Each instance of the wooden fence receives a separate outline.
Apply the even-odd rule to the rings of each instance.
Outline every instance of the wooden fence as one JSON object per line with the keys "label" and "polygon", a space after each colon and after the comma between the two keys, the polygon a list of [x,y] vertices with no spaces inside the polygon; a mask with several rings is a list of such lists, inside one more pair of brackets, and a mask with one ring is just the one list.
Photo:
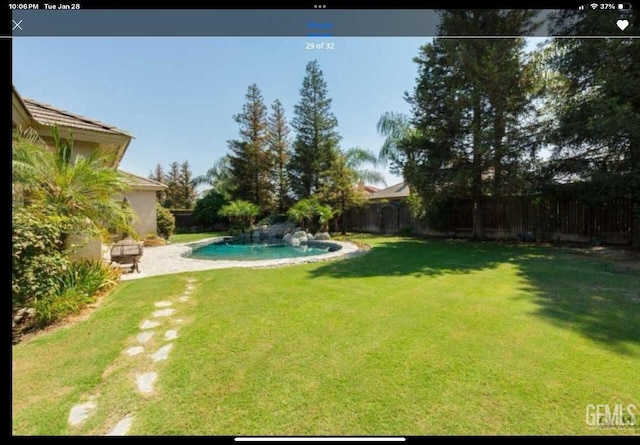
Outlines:
{"label": "wooden fence", "polygon": [[[528,239],[540,241],[560,241],[588,243],[626,245],[631,243],[634,219],[631,198],[617,198],[604,203],[594,204],[567,197],[513,197],[495,201],[487,198],[483,205],[483,217],[486,237],[492,239]],[[347,230],[377,233],[399,233],[405,231],[420,234],[466,237],[472,235],[472,203],[470,199],[464,199],[453,203],[451,210],[445,216],[445,230],[436,231],[412,217],[408,207],[404,202],[382,203],[375,203],[347,212],[344,217]]]}

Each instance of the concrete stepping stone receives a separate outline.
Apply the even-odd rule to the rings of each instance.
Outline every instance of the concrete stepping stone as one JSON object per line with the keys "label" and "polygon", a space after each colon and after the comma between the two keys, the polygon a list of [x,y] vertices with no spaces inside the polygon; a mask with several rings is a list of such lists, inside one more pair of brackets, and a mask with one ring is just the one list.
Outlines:
{"label": "concrete stepping stone", "polygon": [[105,436],[125,436],[128,432],[131,427],[133,421],[133,417],[129,413],[115,425],[112,430],[110,430]]}
{"label": "concrete stepping stone", "polygon": [[177,324],[183,323],[184,320],[180,318],[181,319],[176,319],[172,321]]}
{"label": "concrete stepping stone", "polygon": [[172,303],[169,301],[161,301],[155,303],[155,307],[161,308],[162,307],[167,307],[172,306]]}
{"label": "concrete stepping stone", "polygon": [[150,394],[153,390],[153,386],[157,377],[157,372],[149,372],[142,374],[136,375],[136,381],[137,387],[140,392],[144,394]]}
{"label": "concrete stepping stone", "polygon": [[125,352],[130,356],[134,356],[144,352],[144,347],[140,346],[135,346],[128,348]]}
{"label": "concrete stepping stone", "polygon": [[138,334],[137,334],[136,338],[139,343],[146,343],[149,339],[153,337],[154,333],[153,331],[146,331]]}
{"label": "concrete stepping stone", "polygon": [[173,345],[174,344],[168,344],[162,347],[151,356],[154,363],[155,362],[165,360],[168,358],[170,350],[172,349]]}
{"label": "concrete stepping stone", "polygon": [[181,302],[185,302],[188,301],[189,297],[190,296],[184,295],[179,298],[180,303]]}
{"label": "concrete stepping stone", "polygon": [[158,310],[153,312],[153,317],[167,317],[174,314],[175,313],[175,309],[169,308],[168,309],[164,309]]}
{"label": "concrete stepping stone", "polygon": [[140,329],[145,330],[154,328],[160,325],[160,322],[154,321],[145,320],[140,326]]}
{"label": "concrete stepping stone", "polygon": [[177,332],[176,330],[169,330],[165,332],[164,336],[166,340],[172,340],[177,338],[178,337]]}
{"label": "concrete stepping stone", "polygon": [[68,419],[68,423],[73,426],[79,425],[82,423],[92,415],[97,406],[96,402],[90,401],[83,403],[74,405],[71,409],[69,415]]}

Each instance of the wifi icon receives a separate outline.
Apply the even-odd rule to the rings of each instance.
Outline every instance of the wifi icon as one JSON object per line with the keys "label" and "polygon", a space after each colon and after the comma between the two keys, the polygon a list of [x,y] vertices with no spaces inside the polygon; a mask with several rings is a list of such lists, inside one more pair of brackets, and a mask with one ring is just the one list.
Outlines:
{"label": "wifi icon", "polygon": [[591,9],[597,9],[598,5],[597,3],[594,3],[590,4]]}

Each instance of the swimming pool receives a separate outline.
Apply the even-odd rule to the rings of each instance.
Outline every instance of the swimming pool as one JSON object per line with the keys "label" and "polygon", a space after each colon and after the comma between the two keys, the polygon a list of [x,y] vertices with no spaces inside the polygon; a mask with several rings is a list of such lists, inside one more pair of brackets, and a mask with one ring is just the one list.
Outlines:
{"label": "swimming pool", "polygon": [[190,257],[195,259],[228,260],[247,261],[306,257],[311,256],[320,255],[339,250],[340,246],[331,243],[313,242],[307,245],[302,245],[299,247],[294,247],[278,242],[278,243],[262,241],[258,241],[254,242],[241,239],[224,239],[193,248]]}

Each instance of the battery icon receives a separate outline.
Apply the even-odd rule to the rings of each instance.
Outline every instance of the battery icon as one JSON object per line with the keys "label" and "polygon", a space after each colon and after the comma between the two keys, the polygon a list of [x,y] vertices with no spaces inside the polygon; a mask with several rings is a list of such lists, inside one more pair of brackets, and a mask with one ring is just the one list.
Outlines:
{"label": "battery icon", "polygon": [[629,3],[621,3],[617,4],[617,9],[620,10],[628,10],[632,9],[632,5]]}

